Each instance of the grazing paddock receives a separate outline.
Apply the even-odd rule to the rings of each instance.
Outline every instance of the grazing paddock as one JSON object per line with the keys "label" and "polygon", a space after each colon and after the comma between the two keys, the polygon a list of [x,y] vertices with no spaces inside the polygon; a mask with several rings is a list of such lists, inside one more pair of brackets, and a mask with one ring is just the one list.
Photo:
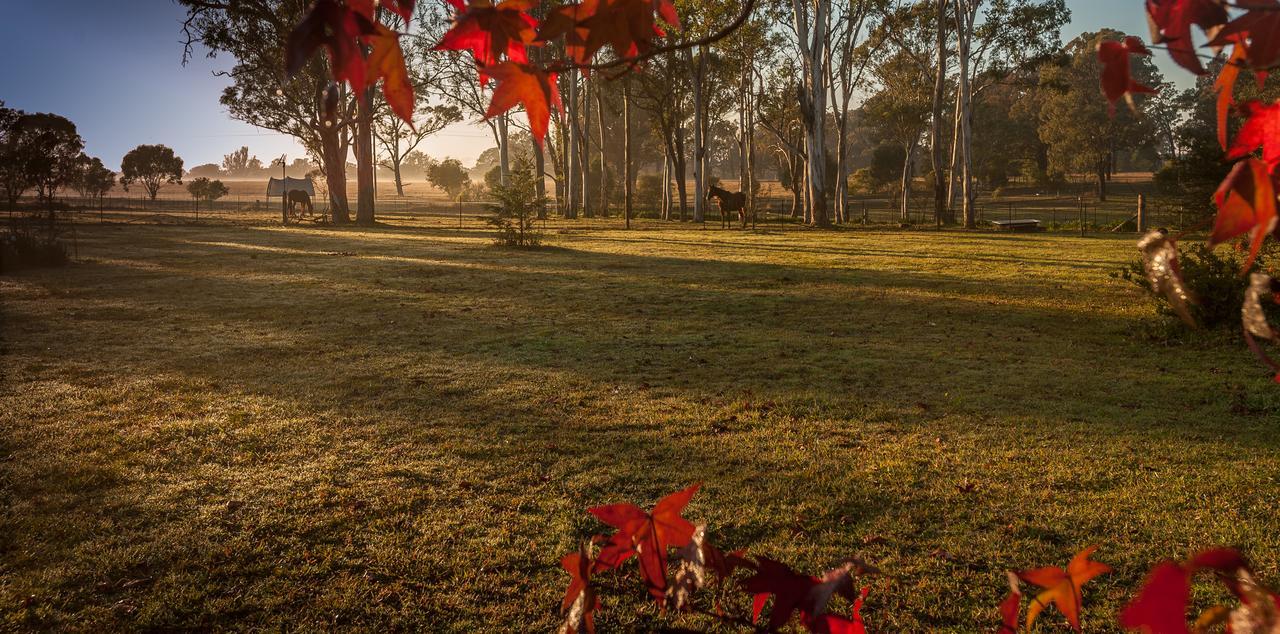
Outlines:
{"label": "grazing paddock", "polygon": [[[549,224],[548,248],[522,252],[492,247],[487,234],[444,218],[398,218],[378,229],[259,226],[80,226],[76,265],[0,277],[0,629],[353,629],[456,631],[552,631],[567,577],[557,560],[603,526],[584,511],[590,505],[624,500],[647,504],[694,481],[706,482],[686,514],[709,523],[709,538],[727,550],[746,546],[815,573],[853,554],[882,567],[863,613],[875,632],[991,631],[1008,569],[1064,563],[1081,547],[1099,542],[1098,558],[1118,569],[1086,587],[1085,628],[1104,632],[1152,562],[1223,543],[1249,552],[1267,583],[1280,581],[1280,390],[1235,339],[1208,336],[1170,347],[1142,335],[1150,304],[1136,287],[1107,277],[1135,256],[1134,238],[915,231],[718,231],[656,225],[630,232],[587,221]],[[648,630],[664,625],[707,625],[696,617],[658,616],[630,563],[620,582],[605,581],[602,632]],[[1045,630],[1066,630],[1052,610],[1042,620]]]}

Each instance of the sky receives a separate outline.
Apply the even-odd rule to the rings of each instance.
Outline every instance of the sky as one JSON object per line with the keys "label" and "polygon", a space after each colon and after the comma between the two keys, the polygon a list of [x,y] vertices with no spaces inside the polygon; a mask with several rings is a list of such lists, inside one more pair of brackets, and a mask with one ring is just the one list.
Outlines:
{"label": "sky", "polygon": [[[230,119],[218,98],[229,80],[213,73],[230,67],[230,59],[207,59],[201,50],[185,67],[182,63],[181,7],[168,0],[65,0],[6,3],[0,32],[0,99],[9,107],[34,112],[54,112],[74,121],[86,143],[86,153],[102,158],[107,167],[117,170],[122,156],[135,145],[160,143],[173,147],[189,168],[204,163],[219,163],[224,155],[245,144],[265,162],[286,153],[291,160],[305,154],[292,138]],[[1108,27],[1147,37],[1148,31],[1141,0],[1066,0],[1073,20],[1061,31],[1064,43],[1082,32]],[[493,142],[485,127],[458,123],[426,141],[422,149],[433,157],[455,157],[469,165]],[[1165,54],[1156,51],[1156,61],[1168,79],[1189,86],[1193,76],[1172,64]]]}

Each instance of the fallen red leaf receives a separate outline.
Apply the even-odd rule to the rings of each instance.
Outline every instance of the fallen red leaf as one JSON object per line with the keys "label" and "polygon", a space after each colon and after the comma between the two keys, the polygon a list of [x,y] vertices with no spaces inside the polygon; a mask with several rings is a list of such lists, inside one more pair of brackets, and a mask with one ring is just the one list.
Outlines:
{"label": "fallen red leaf", "polygon": [[813,588],[818,585],[819,580],[815,577],[798,573],[783,563],[764,557],[757,557],[756,573],[743,581],[742,587],[745,591],[754,595],[752,621],[757,622],[770,597],[774,599],[768,626],[775,631],[787,623],[795,612],[799,610]]}

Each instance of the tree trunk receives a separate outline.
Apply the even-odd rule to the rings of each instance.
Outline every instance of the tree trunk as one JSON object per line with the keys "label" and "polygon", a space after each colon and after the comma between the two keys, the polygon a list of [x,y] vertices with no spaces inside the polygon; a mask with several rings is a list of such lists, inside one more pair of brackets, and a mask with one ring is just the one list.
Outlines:
{"label": "tree trunk", "polygon": [[900,207],[900,220],[904,223],[910,223],[910,197],[912,178],[912,161],[916,143],[912,142],[904,146],[905,152],[905,156],[900,185],[901,194]]}
{"label": "tree trunk", "polygon": [[531,140],[534,150],[535,190],[539,203],[537,214],[537,219],[544,220],[547,216],[546,202],[545,169],[546,169],[544,148],[539,145],[533,138],[531,132]]}
{"label": "tree trunk", "polygon": [[688,217],[687,185],[686,181],[687,169],[687,161],[685,157],[684,138],[684,130],[682,126],[677,126],[675,139],[676,151],[674,164],[676,184],[680,210],[680,221],[686,221]]}
{"label": "tree trunk", "polygon": [[801,115],[805,132],[805,145],[807,157],[806,184],[806,215],[810,223],[819,227],[825,227],[830,225],[826,201],[827,192],[825,170],[826,159],[825,140],[826,87],[825,80],[829,0],[813,0],[814,13],[811,25],[808,12],[809,4],[806,0],[793,0],[792,5],[804,79],[798,91]]}
{"label": "tree trunk", "polygon": [[318,131],[321,142],[321,167],[324,172],[330,208],[331,221],[336,225],[346,224],[350,222],[350,213],[346,193],[345,158],[337,126],[323,126]]}
{"label": "tree trunk", "polygon": [[578,177],[579,171],[577,146],[580,135],[580,130],[577,118],[577,86],[576,71],[571,70],[565,73],[568,81],[568,97],[566,104],[568,123],[568,137],[564,150],[566,166],[566,181],[565,185],[567,202],[564,216],[568,219],[574,219],[578,217],[579,202],[578,197],[580,190]]}
{"label": "tree trunk", "polygon": [[581,193],[581,198],[583,202],[584,216],[589,218],[595,216],[595,208],[590,193],[592,181],[592,172],[590,162],[590,158],[592,107],[592,93],[593,81],[584,77],[581,109],[583,117],[581,139],[579,147],[579,161],[582,166]]}
{"label": "tree trunk", "polygon": [[932,107],[931,158],[934,177],[934,211],[936,227],[941,228],[944,221],[946,202],[946,194],[945,171],[943,167],[943,145],[942,141],[943,129],[942,122],[946,83],[946,65],[947,47],[946,16],[947,0],[937,0],[937,22],[936,45],[937,64]]}
{"label": "tree trunk", "polygon": [[1099,163],[1097,173],[1097,194],[1100,202],[1106,202],[1107,190],[1106,184],[1107,182],[1107,163],[1105,160]]}
{"label": "tree trunk", "polygon": [[962,211],[965,228],[976,228],[976,211],[974,207],[974,197],[972,169],[971,120],[972,95],[969,67],[970,44],[973,26],[973,14],[957,7],[958,29],[958,52],[960,73],[958,89],[960,93],[959,107],[960,139],[962,147],[961,186],[963,201]]}
{"label": "tree trunk", "polygon": [[374,199],[375,195],[372,134],[373,88],[369,87],[357,102],[357,132],[356,147],[357,169],[357,204],[356,223],[362,225],[373,225],[375,221]]}
{"label": "tree trunk", "polygon": [[624,207],[625,226],[629,229],[631,225],[631,220],[633,209],[633,162],[632,147],[630,82],[623,78],[623,150],[624,154],[623,167]]}
{"label": "tree trunk", "polygon": [[510,167],[509,148],[508,119],[505,113],[497,117],[497,124],[499,155],[499,181],[502,186],[507,186],[509,181]]}
{"label": "tree trunk", "polygon": [[695,184],[694,215],[694,222],[700,223],[705,221],[706,167],[706,127],[704,122],[706,115],[705,93],[703,87],[705,76],[707,52],[706,47],[700,47],[697,62],[692,65],[692,74],[694,110],[694,180]]}
{"label": "tree trunk", "polygon": [[608,177],[606,154],[606,133],[604,115],[605,109],[603,99],[604,89],[598,86],[595,94],[596,98],[597,114],[596,118],[598,130],[598,159],[599,165],[598,184],[599,208],[602,217],[609,217],[609,200]]}

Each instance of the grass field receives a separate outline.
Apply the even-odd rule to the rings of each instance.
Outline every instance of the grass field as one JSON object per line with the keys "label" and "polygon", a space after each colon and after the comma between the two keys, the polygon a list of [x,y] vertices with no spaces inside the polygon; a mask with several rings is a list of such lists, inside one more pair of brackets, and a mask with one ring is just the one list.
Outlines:
{"label": "grass field", "polygon": [[[697,480],[706,483],[687,511],[723,549],[749,548],[815,573],[854,554],[883,567],[863,613],[875,632],[991,631],[1008,569],[1064,563],[1091,542],[1117,571],[1086,587],[1085,629],[1111,632],[1115,614],[1153,562],[1217,543],[1244,548],[1268,583],[1280,582],[1280,393],[1242,345],[1223,336],[1166,346],[1142,334],[1151,305],[1137,288],[1107,276],[1134,256],[1133,238],[872,230],[747,232],[656,227],[628,232],[593,224],[551,225],[547,248],[531,252],[496,249],[479,229],[458,229],[445,220],[406,220],[371,230],[264,226],[87,226],[80,228],[78,264],[0,277],[3,382],[0,400],[0,629],[342,629],[457,631],[552,631],[567,578],[557,560],[602,527],[584,509],[601,502],[652,502]],[[658,616],[630,565],[625,576],[604,585],[603,632],[708,626],[697,617]],[[1045,630],[1066,630],[1050,611]]]}

